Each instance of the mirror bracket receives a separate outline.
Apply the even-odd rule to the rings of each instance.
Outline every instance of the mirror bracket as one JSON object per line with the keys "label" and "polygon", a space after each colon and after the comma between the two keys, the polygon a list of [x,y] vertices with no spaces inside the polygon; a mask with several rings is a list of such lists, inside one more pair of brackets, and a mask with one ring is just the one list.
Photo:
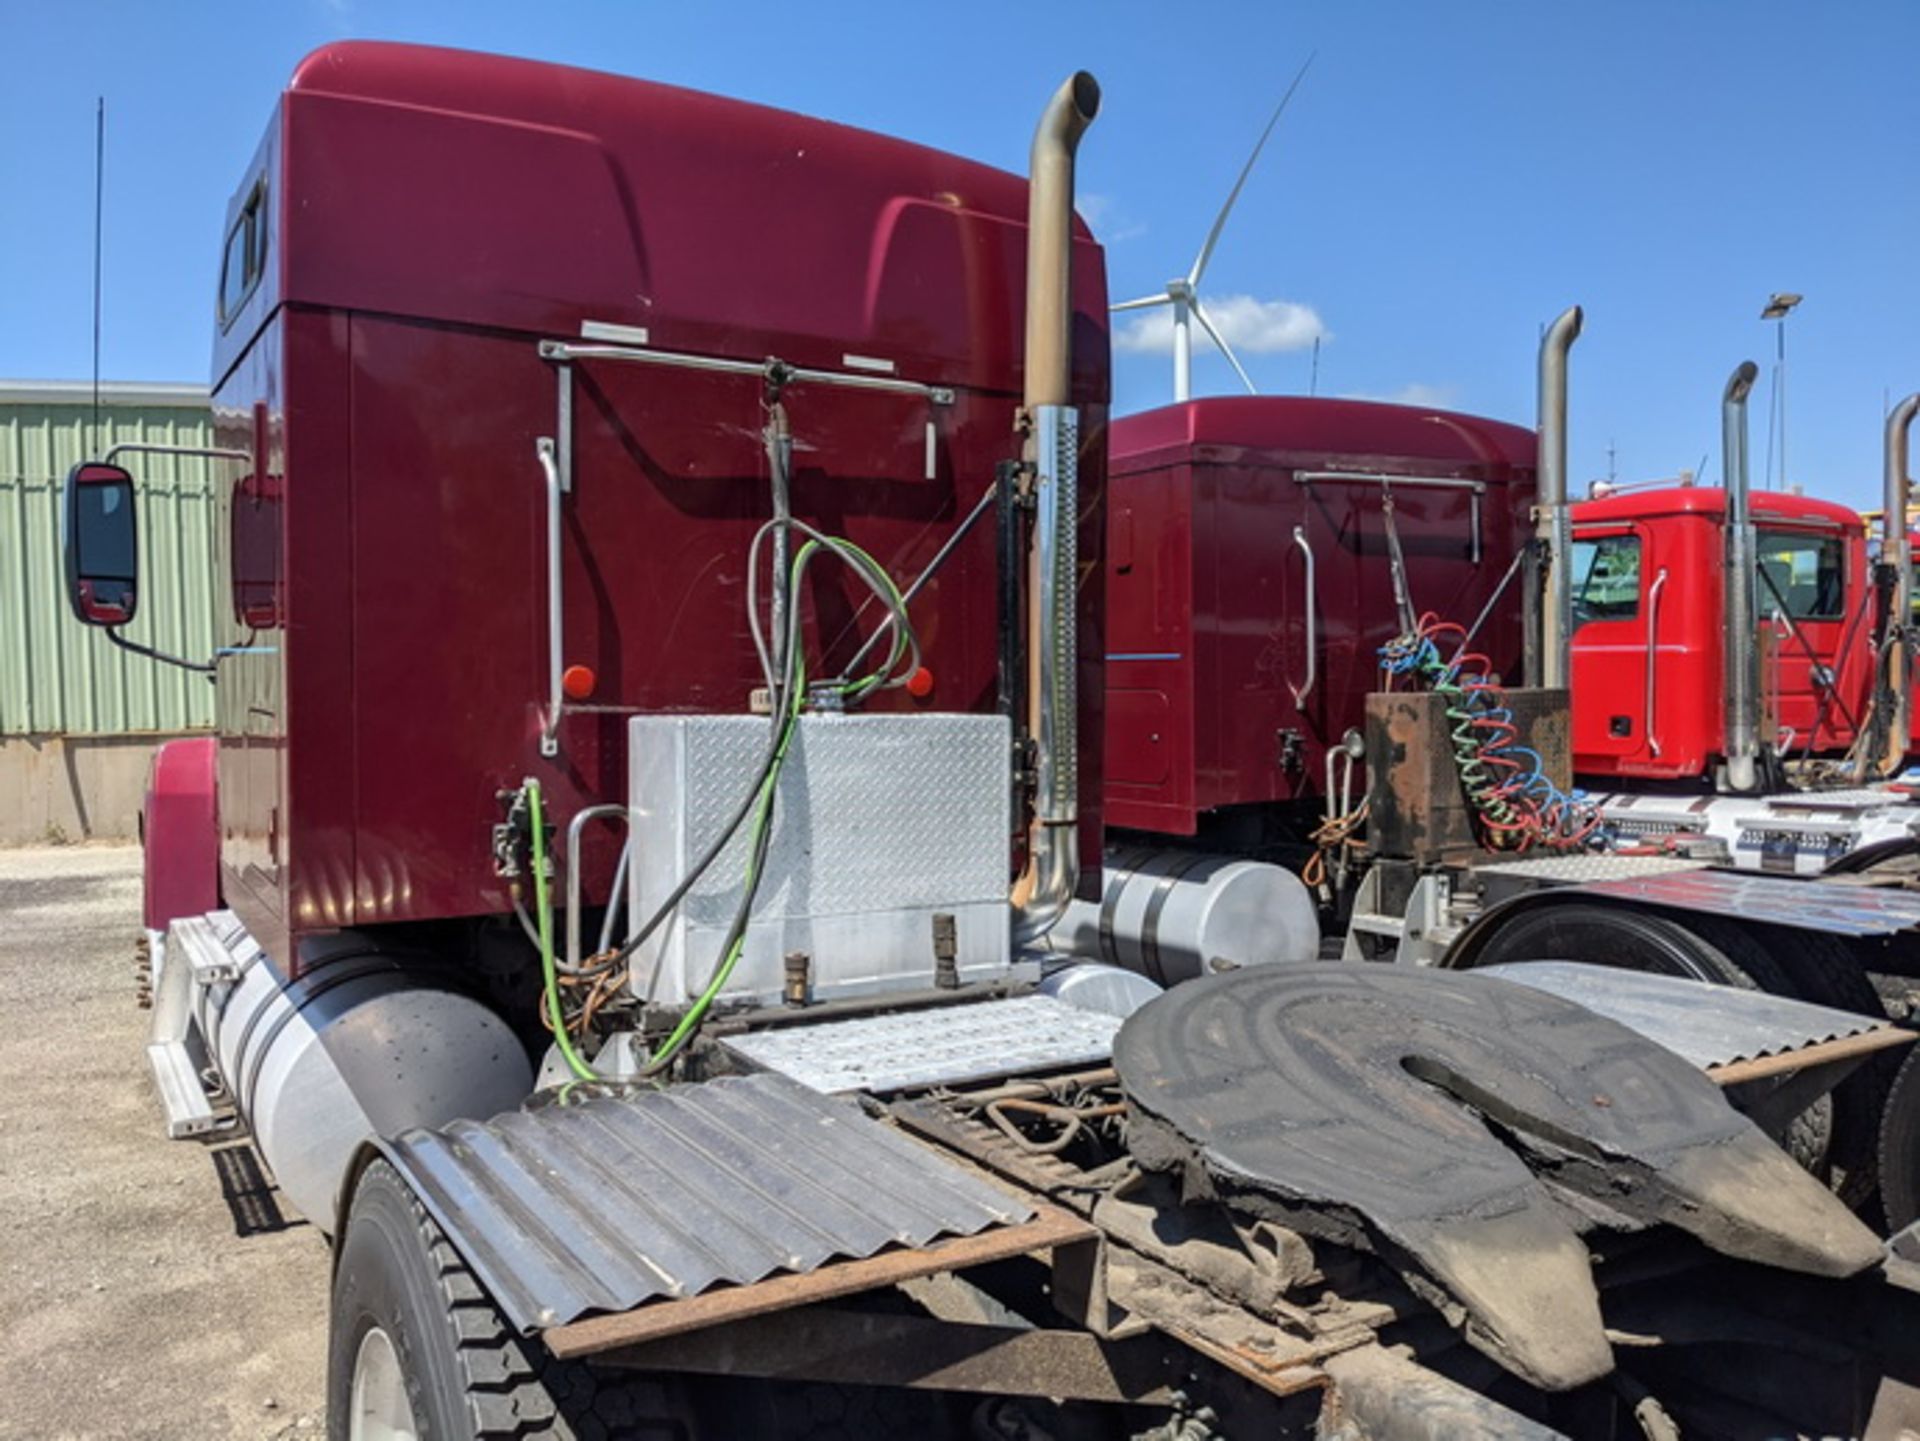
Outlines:
{"label": "mirror bracket", "polygon": [[217,667],[213,662],[197,662],[185,659],[127,639],[121,635],[118,626],[103,627],[105,635],[110,642],[124,650],[192,672],[205,675],[211,680],[215,675]]}

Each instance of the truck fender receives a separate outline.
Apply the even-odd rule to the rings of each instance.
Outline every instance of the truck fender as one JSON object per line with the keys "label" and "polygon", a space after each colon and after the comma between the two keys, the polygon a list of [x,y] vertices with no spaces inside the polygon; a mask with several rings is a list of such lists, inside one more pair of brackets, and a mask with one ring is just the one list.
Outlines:
{"label": "truck fender", "polygon": [[[361,1142],[344,1170],[336,1198],[329,1236],[336,1238],[343,1236],[354,1198],[362,1176],[373,1163],[384,1158],[381,1144],[370,1136]],[[337,1269],[340,1248],[336,1245],[330,1248],[333,1265]]]}
{"label": "truck fender", "polygon": [[1474,969],[1490,939],[1518,916],[1558,902],[1563,904],[1572,899],[1607,904],[1606,898],[1591,895],[1578,885],[1537,889],[1521,893],[1488,907],[1470,921],[1454,939],[1438,962],[1439,968],[1463,970]]}
{"label": "truck fender", "polygon": [[1920,854],[1920,837],[1909,835],[1864,845],[1839,857],[1824,869],[1822,876],[1861,875],[1887,864]]}
{"label": "truck fender", "polygon": [[[1439,963],[1446,969],[1472,969],[1487,963],[1490,949],[1498,960],[1569,959],[1681,975],[1711,983],[1735,985],[1832,1004],[1842,1004],[1840,998],[1806,993],[1813,988],[1794,982],[1794,972],[1816,970],[1817,961],[1795,966],[1769,940],[1766,927],[1754,927],[1738,915],[1704,909],[1669,907],[1572,885],[1548,887],[1514,896],[1492,907],[1464,928]],[[1513,925],[1550,909],[1564,909],[1575,944],[1566,947],[1571,953],[1499,955],[1496,939],[1510,944]],[[1807,937],[1805,948],[1833,946],[1832,937]]]}
{"label": "truck fender", "polygon": [[144,883],[143,902],[144,926],[151,932],[163,932],[171,921],[219,908],[219,835],[216,792],[217,738],[209,736],[169,741],[155,751],[141,814]]}

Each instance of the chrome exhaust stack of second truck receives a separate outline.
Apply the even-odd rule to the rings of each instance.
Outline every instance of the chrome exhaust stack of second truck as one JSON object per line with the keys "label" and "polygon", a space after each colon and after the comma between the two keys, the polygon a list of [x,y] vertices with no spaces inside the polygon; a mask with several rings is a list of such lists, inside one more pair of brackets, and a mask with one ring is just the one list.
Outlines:
{"label": "chrome exhaust stack of second truck", "polygon": [[1525,672],[1529,686],[1563,690],[1571,684],[1570,653],[1572,629],[1571,518],[1567,472],[1568,354],[1583,325],[1583,311],[1574,305],[1561,313],[1543,335],[1539,356],[1537,405],[1536,524],[1530,591],[1525,611]]}
{"label": "chrome exhaust stack of second truck", "polygon": [[1873,689],[1868,728],[1855,773],[1855,779],[1894,776],[1905,762],[1911,726],[1911,658],[1906,637],[1911,621],[1913,548],[1908,534],[1911,485],[1909,462],[1910,434],[1916,413],[1920,413],[1920,393],[1906,397],[1887,415],[1884,442],[1880,564],[1886,609],[1876,636]]}
{"label": "chrome exhaust stack of second truck", "polygon": [[1045,935],[1061,917],[1078,884],[1077,727],[1077,638],[1078,414],[1071,404],[1072,258],[1075,156],[1079,139],[1098,112],[1101,90],[1084,70],[1071,76],[1054,95],[1037,126],[1031,149],[1026,312],[1024,418],[1027,430],[1024,454],[1031,478],[1034,518],[1026,584],[1027,724],[1035,745],[1035,787],[1026,868],[1013,890],[1015,944],[1026,945]]}
{"label": "chrome exhaust stack of second truck", "polygon": [[1762,747],[1760,665],[1757,643],[1757,536],[1752,516],[1747,448],[1747,399],[1759,372],[1753,361],[1745,361],[1731,374],[1723,394],[1723,482],[1726,498],[1723,663],[1725,774],[1724,789],[1736,793],[1753,793],[1760,785]]}

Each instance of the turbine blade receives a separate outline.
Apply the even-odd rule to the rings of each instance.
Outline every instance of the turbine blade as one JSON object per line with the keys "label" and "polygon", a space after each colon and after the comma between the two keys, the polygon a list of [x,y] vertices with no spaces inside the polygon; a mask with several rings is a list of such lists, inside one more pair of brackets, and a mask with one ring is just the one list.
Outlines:
{"label": "turbine blade", "polygon": [[1189,284],[1197,287],[1232,210],[1269,137],[1314,60],[1316,52],[1308,57],[1285,92],[1248,158],[1212,226],[1188,276]]}
{"label": "turbine blade", "polygon": [[1164,292],[1158,294],[1109,305],[1110,313],[1144,309],[1171,303],[1173,298],[1168,294]]}
{"label": "turbine blade", "polygon": [[1256,386],[1223,337],[1213,324],[1196,297],[1190,306],[1191,312],[1220,351],[1227,359],[1241,379],[1249,394],[1259,394]]}

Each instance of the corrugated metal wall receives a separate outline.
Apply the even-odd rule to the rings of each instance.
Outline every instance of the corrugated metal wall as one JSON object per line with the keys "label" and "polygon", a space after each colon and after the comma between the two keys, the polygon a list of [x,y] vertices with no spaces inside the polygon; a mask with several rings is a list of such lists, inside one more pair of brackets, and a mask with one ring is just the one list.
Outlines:
{"label": "corrugated metal wall", "polygon": [[[205,447],[213,444],[208,406],[178,403],[183,387],[104,387],[99,439],[92,437],[92,406],[53,386],[40,398],[29,387],[0,384],[0,735],[164,733],[211,727],[214,718],[213,687],[203,676],[125,652],[73,618],[66,602],[61,575],[60,506],[63,481],[73,464],[123,442]],[[135,455],[125,459],[139,486],[142,594],[128,638],[183,657],[205,661],[213,648],[214,487],[222,462],[177,456]]]}

